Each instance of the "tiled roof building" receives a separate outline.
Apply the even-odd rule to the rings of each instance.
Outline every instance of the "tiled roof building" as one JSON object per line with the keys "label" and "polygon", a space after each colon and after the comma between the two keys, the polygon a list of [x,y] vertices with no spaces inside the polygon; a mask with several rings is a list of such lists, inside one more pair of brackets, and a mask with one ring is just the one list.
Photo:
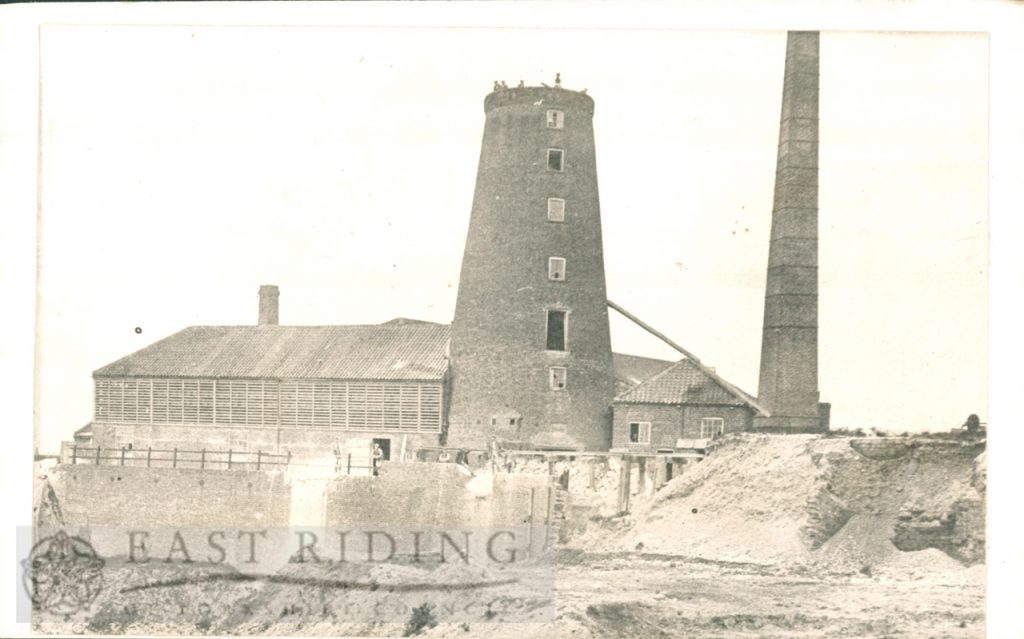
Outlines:
{"label": "tiled roof building", "polygon": [[686,447],[685,441],[713,439],[725,433],[750,429],[753,416],[761,414],[753,398],[709,370],[704,370],[690,359],[683,359],[639,384],[619,394],[614,401],[613,449],[639,451],[671,450]]}
{"label": "tiled roof building", "polygon": [[751,405],[751,398],[734,387],[721,383],[705,373],[690,360],[684,359],[616,397],[616,403],[645,403],[674,405],[679,404],[703,404],[745,406]]}

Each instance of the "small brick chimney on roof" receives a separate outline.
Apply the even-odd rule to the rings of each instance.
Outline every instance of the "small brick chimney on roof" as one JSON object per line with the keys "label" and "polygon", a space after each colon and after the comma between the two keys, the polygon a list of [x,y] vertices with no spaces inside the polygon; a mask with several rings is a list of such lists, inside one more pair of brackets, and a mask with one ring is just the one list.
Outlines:
{"label": "small brick chimney on roof", "polygon": [[277,286],[273,285],[261,285],[259,289],[259,304],[258,325],[278,325],[279,321],[279,290]]}

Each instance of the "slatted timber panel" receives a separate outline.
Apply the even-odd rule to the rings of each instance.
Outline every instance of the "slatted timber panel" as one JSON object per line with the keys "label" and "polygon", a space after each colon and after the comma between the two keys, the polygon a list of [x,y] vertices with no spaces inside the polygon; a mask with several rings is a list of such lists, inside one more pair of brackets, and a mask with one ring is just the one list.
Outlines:
{"label": "slatted timber panel", "polygon": [[440,383],[279,380],[169,379],[98,378],[95,382],[95,416],[97,421],[123,423],[169,424],[252,425],[357,430],[392,430],[426,432],[439,432],[441,424],[441,387]]}

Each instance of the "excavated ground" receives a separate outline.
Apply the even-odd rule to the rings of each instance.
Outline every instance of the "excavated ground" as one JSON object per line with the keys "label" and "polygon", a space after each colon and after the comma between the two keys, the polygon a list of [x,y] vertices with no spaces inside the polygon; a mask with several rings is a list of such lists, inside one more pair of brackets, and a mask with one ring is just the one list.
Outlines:
{"label": "excavated ground", "polygon": [[[175,571],[158,566],[122,568],[109,574],[110,590],[91,619],[36,628],[46,633],[158,634],[306,636],[404,636],[415,607],[432,600],[434,626],[426,625],[419,634],[426,637],[487,637],[493,639],[632,637],[839,637],[972,638],[984,636],[984,566],[950,569],[941,563],[930,568],[868,576],[860,573],[827,572],[811,567],[796,569],[765,565],[694,560],[682,557],[637,553],[589,554],[563,550],[559,556],[552,610],[549,583],[526,576],[520,583],[503,591],[453,592],[407,596],[402,614],[392,612],[397,596],[384,586],[396,578],[409,578],[404,568],[387,566],[363,576],[380,582],[381,590],[348,592],[294,584],[211,582],[124,593],[118,591],[127,584],[145,583]],[[332,572],[334,568],[290,567],[285,574],[304,576]],[[366,611],[381,606],[378,620],[366,619]],[[938,549],[922,552],[935,560]],[[357,618],[345,617],[354,608]]]}
{"label": "excavated ground", "polygon": [[828,570],[888,570],[890,562],[897,572],[911,564],[931,565],[937,557],[915,559],[913,552],[933,548],[942,551],[939,561],[950,568],[984,562],[984,459],[983,444],[922,438],[827,438],[795,435],[781,436],[743,434],[732,437],[713,454],[658,491],[636,496],[630,515],[598,517],[577,510],[576,519],[585,518],[585,529],[571,540],[571,546],[592,551],[643,551],[731,562],[750,562],[791,566],[816,565]]}
{"label": "excavated ground", "polygon": [[[456,574],[452,566],[285,566],[278,581],[206,580],[157,589],[125,591],[126,586],[197,573],[197,567],[109,562],[103,592],[90,614],[37,627],[43,633],[401,636],[414,630],[423,637],[539,638],[544,637],[942,637],[984,637],[984,524],[985,454],[978,444],[923,439],[860,439],[801,436],[738,435],[656,493],[636,496],[629,516],[608,516],[607,501],[594,494],[569,509],[575,535],[551,558],[511,570]],[[387,584],[461,580],[513,579],[514,583],[474,591],[448,590],[395,594]],[[322,588],[303,582],[310,577],[380,584],[372,589]],[[429,601],[433,607],[418,625],[411,609]],[[205,573],[232,570],[210,566]]]}

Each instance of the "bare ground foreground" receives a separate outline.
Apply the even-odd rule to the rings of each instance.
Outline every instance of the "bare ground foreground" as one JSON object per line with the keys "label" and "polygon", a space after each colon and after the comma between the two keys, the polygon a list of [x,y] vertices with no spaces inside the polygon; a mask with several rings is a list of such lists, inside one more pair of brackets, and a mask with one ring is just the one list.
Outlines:
{"label": "bare ground foreground", "polygon": [[[562,544],[552,557],[505,568],[391,565],[359,566],[288,564],[270,581],[210,577],[235,572],[226,566],[131,565],[115,558],[108,561],[102,594],[88,612],[35,625],[42,633],[249,635],[478,637],[523,639],[533,637],[984,637],[985,590],[984,539],[985,454],[983,444],[923,438],[864,438],[740,435],[657,491],[635,496],[629,515],[608,514],[606,495],[570,485],[572,500],[561,532]],[[157,588],[134,588],[179,576],[184,582]],[[440,586],[407,592],[392,586],[413,583]],[[489,583],[481,588],[451,588],[450,583]],[[329,581],[370,585],[322,587]]]}

